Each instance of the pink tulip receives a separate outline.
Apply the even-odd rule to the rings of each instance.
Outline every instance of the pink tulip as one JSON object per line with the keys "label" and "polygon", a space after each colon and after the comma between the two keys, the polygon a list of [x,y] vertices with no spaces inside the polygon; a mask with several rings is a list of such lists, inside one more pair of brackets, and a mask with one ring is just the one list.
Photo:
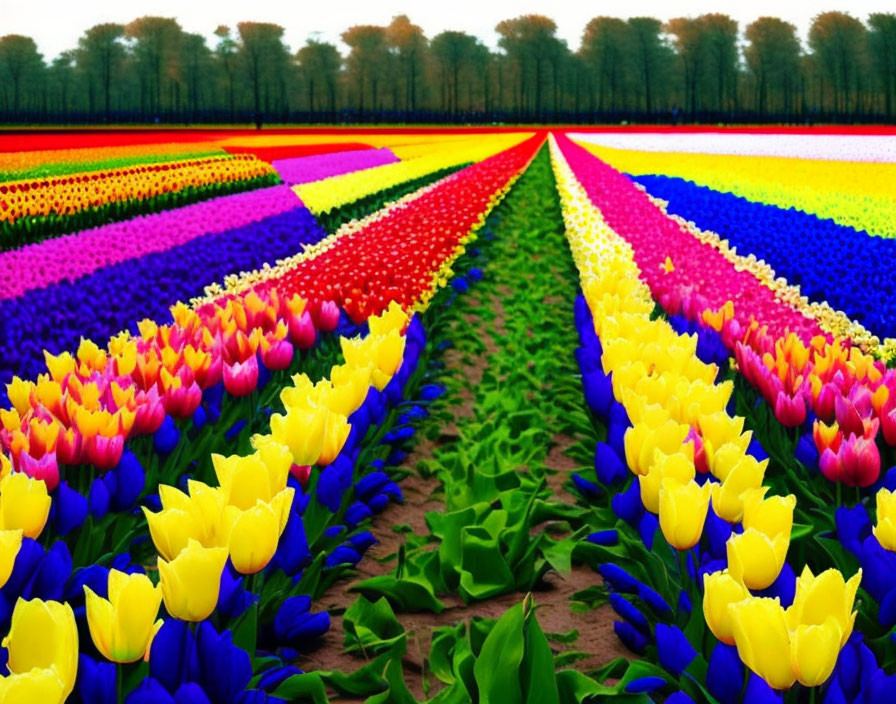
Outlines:
{"label": "pink tulip", "polygon": [[835,398],[835,415],[838,424],[845,436],[852,434],[859,435],[863,435],[865,430],[862,417],[854,404],[849,400],[840,395]]}
{"label": "pink tulip", "polygon": [[243,397],[254,391],[258,383],[259,371],[257,357],[253,355],[243,362],[239,362],[229,365],[224,365],[223,370],[223,381],[226,391],[233,396],[238,397]]}
{"label": "pink tulip", "polygon": [[309,349],[314,345],[317,334],[312,317],[308,310],[304,310],[300,316],[290,316],[289,321],[289,335],[294,344],[301,350],[305,350]]}
{"label": "pink tulip", "polygon": [[152,434],[160,427],[164,420],[166,412],[157,388],[153,386],[149,391],[138,391],[135,396],[136,406],[134,423],[131,432],[136,435]]}
{"label": "pink tulip", "polygon": [[805,422],[807,411],[805,401],[802,395],[790,396],[783,391],[779,391],[776,398],[774,409],[775,416],[780,423],[786,427],[792,428],[800,426]]}
{"label": "pink tulip", "polygon": [[261,358],[262,362],[266,368],[272,371],[280,371],[288,368],[292,362],[294,351],[293,346],[287,339],[276,339],[273,335],[263,339],[261,346]]}
{"label": "pink tulip", "polygon": [[202,392],[199,386],[194,380],[189,386],[182,385],[177,388],[171,387],[166,390],[162,396],[162,402],[165,411],[174,418],[185,418],[193,415],[201,402],[202,398]]}
{"label": "pink tulip", "polygon": [[311,466],[302,466],[295,464],[293,464],[290,469],[290,473],[298,480],[303,489],[305,488],[309,479],[311,471]]}
{"label": "pink tulip", "polygon": [[102,435],[97,435],[87,441],[87,455],[89,462],[102,472],[110,469],[117,465],[121,458],[124,447],[124,438],[121,434],[110,438]]}
{"label": "pink tulip", "polygon": [[339,307],[332,301],[324,301],[320,306],[318,314],[318,327],[325,332],[331,332],[335,330],[339,323],[340,313]]}
{"label": "pink tulip", "polygon": [[39,459],[34,459],[28,452],[22,452],[19,457],[18,466],[19,470],[33,478],[42,480],[46,483],[48,491],[53,491],[59,483],[60,477],[59,468],[55,452],[50,452],[44,455]]}

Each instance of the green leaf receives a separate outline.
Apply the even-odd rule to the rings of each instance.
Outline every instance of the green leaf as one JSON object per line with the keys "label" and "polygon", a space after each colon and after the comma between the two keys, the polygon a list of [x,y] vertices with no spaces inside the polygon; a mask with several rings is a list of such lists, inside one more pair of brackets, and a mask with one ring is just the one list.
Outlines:
{"label": "green leaf", "polygon": [[235,645],[249,653],[250,657],[254,657],[257,639],[258,621],[258,603],[254,603],[241,615],[232,629],[234,646]]}
{"label": "green leaf", "polygon": [[382,575],[367,579],[353,586],[350,590],[359,592],[370,598],[385,597],[394,608],[400,611],[430,611],[434,613],[439,613],[445,608],[443,603],[435,596],[432,586],[420,578],[397,578],[390,575]]}
{"label": "green leaf", "polygon": [[278,697],[290,702],[300,703],[309,702],[313,704],[327,704],[328,700],[325,686],[320,676],[316,673],[305,673],[293,675],[281,683],[273,693],[273,696]]}
{"label": "green leaf", "polygon": [[391,607],[385,598],[381,598],[375,602],[368,601],[364,596],[360,596],[344,614],[343,621],[345,635],[344,644],[348,652],[359,650],[375,653],[393,649],[398,644],[403,654],[406,643],[406,635],[403,627],[397,620]]}
{"label": "green leaf", "polygon": [[494,626],[484,643],[474,666],[474,673],[481,704],[519,704],[524,701],[519,679],[519,669],[524,657],[523,618],[523,604],[517,604],[509,609]]}
{"label": "green leaf", "polygon": [[504,559],[497,542],[486,530],[477,526],[468,526],[462,532],[462,563],[459,587],[459,593],[466,602],[486,598],[509,591],[514,583],[514,577]]}

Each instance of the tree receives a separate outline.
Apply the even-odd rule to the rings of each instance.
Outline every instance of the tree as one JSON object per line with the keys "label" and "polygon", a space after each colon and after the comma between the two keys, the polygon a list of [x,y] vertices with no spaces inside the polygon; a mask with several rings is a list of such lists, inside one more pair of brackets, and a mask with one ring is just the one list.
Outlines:
{"label": "tree", "polygon": [[595,17],[585,27],[580,52],[582,59],[589,68],[595,84],[592,88],[592,97],[597,94],[597,111],[603,113],[605,109],[616,114],[620,108],[619,100],[629,76],[629,64],[632,54],[631,27],[621,19],[612,17]]}
{"label": "tree", "polygon": [[336,92],[342,60],[337,48],[331,44],[309,39],[305,46],[300,49],[297,54],[297,59],[304,75],[308,91],[309,110],[313,116],[315,109],[315,88],[319,87],[326,91],[329,120],[334,119],[336,108]]}
{"label": "tree", "polygon": [[44,66],[42,58],[33,39],[20,35],[7,35],[0,38],[0,85],[11,86],[11,95],[7,96],[7,114],[14,120],[20,120],[24,100],[33,92],[42,77]]}
{"label": "tree", "polygon": [[161,118],[164,111],[163,98],[164,90],[169,84],[171,76],[177,76],[180,67],[182,30],[177,21],[172,18],[146,16],[137,19],[125,26],[125,34],[133,40],[132,52],[137,72],[141,79],[141,102],[144,115],[149,114],[155,118]]}
{"label": "tree", "polygon": [[826,81],[831,87],[833,98],[833,109],[836,115],[841,118],[846,117],[850,110],[857,113],[860,100],[860,76],[865,58],[867,33],[863,24],[849,14],[840,12],[825,12],[815,18],[809,32],[809,43],[815,55],[822,79],[822,86]]}
{"label": "tree", "polygon": [[896,14],[875,13],[869,16],[868,22],[870,29],[868,40],[869,56],[879,79],[884,97],[886,115],[888,120],[892,121],[896,104]]}
{"label": "tree", "polygon": [[227,80],[227,87],[230,121],[234,121],[236,112],[235,107],[235,89],[238,47],[236,42],[231,35],[229,27],[225,25],[219,25],[214,33],[219,39],[215,49],[217,63]]}
{"label": "tree", "polygon": [[698,108],[698,94],[697,89],[699,77],[703,69],[703,55],[702,28],[697,20],[690,18],[672,18],[665,26],[665,30],[674,37],[674,45],[682,65],[685,93],[685,101],[689,106],[690,119],[696,119]]}
{"label": "tree", "polygon": [[369,94],[373,110],[379,109],[379,91],[381,80],[387,75],[388,47],[385,27],[371,25],[356,25],[343,32],[341,37],[351,50],[346,62],[349,76],[353,77],[357,93],[359,118],[363,119],[367,104],[366,99]]}
{"label": "tree", "polygon": [[79,40],[76,58],[79,67],[87,77],[91,112],[95,111],[95,96],[98,92],[102,98],[104,121],[109,122],[110,118],[113,81],[118,76],[125,59],[125,48],[122,42],[125,31],[124,25],[113,23],[103,23],[89,28]]}
{"label": "tree", "polygon": [[253,96],[253,112],[256,123],[259,127],[263,118],[262,96],[266,97],[264,108],[271,109],[270,100],[272,91],[278,90],[282,99],[286,96],[281,79],[286,72],[289,61],[289,53],[282,39],[285,29],[279,25],[270,23],[242,22],[237,25],[240,40],[238,50],[238,56],[244,68]]}
{"label": "tree", "polygon": [[386,29],[386,39],[391,50],[397,58],[399,73],[402,77],[405,113],[407,118],[416,112],[418,99],[418,84],[422,73],[423,59],[427,49],[427,41],[420,27],[412,23],[406,15],[399,15],[394,17],[391,23]]}
{"label": "tree", "polygon": [[756,101],[759,114],[765,116],[770,106],[773,111],[793,112],[793,101],[798,93],[801,77],[801,50],[794,25],[773,17],[762,17],[747,26],[745,34],[748,44],[745,49],[745,55],[748,67],[756,79]]}
{"label": "tree", "polygon": [[499,45],[515,63],[518,71],[520,107],[526,110],[528,101],[528,87],[531,81],[535,88],[534,101],[534,115],[537,120],[541,119],[544,112],[543,97],[544,67],[560,55],[556,34],[556,23],[551,19],[541,15],[531,14],[497,23],[496,30],[500,36]]}
{"label": "tree", "polygon": [[479,42],[474,36],[458,31],[445,31],[433,37],[430,47],[434,61],[438,67],[442,89],[442,111],[451,113],[455,118],[459,112],[459,102],[460,74],[463,69],[471,66],[475,59],[475,53]]}
{"label": "tree", "polygon": [[[697,18],[702,33],[701,40],[705,51],[708,85],[714,83],[714,108],[719,114],[729,111],[736,106],[736,90],[738,54],[738,23],[727,15],[718,13],[704,14]],[[707,94],[713,92],[708,89]]]}
{"label": "tree", "polygon": [[671,49],[662,38],[662,24],[659,20],[649,17],[635,17],[628,20],[632,57],[632,67],[638,78],[638,84],[643,91],[644,105],[647,115],[653,114],[658,87],[668,74],[668,68],[674,59],[674,55]]}

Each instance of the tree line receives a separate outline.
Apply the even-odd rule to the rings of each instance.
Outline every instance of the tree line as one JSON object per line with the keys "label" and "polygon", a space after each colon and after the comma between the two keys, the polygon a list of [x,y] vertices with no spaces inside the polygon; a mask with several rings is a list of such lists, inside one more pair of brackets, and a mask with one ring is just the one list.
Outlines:
{"label": "tree line", "polygon": [[717,13],[675,19],[596,17],[584,27],[580,49],[574,52],[556,34],[556,22],[543,15],[527,15],[497,23],[498,50],[492,50],[476,37],[461,31],[444,31],[430,38],[405,15],[396,16],[387,26],[356,25],[340,35],[349,51],[344,57],[335,45],[312,38],[294,52],[285,44],[282,25],[242,21],[235,28],[217,26],[213,47],[201,35],[184,31],[174,18],[143,16],[126,25],[105,22],[85,30],[76,47],[46,62],[32,38],[20,35],[0,36],[0,121],[7,123],[310,123],[442,122],[459,123],[528,122],[820,122],[893,121],[896,108],[896,13],[873,13],[864,22],[845,12],[824,12],[813,20],[805,50],[793,25],[775,17],[762,17],[743,28],[728,15]]}

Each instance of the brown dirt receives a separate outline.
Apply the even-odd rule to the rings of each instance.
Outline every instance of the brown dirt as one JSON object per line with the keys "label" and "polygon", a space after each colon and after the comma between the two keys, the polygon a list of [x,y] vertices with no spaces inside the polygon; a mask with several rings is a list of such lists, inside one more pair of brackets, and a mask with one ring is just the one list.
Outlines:
{"label": "brown dirt", "polygon": [[[361,653],[344,653],[342,614],[358,597],[350,588],[364,579],[393,572],[395,553],[405,539],[390,526],[406,524],[418,535],[428,535],[424,518],[425,512],[442,510],[443,504],[438,495],[440,481],[413,474],[401,482],[405,503],[392,506],[372,520],[371,531],[381,541],[371,548],[353,576],[334,584],[315,605],[331,612],[331,627],[318,650],[301,657],[297,665],[306,671],[323,670],[354,671],[369,661]],[[548,636],[578,630],[578,638],[571,644],[550,643],[555,652],[574,650],[588,654],[572,666],[583,672],[592,671],[618,657],[630,655],[613,632],[614,613],[607,605],[583,614],[572,612],[569,598],[576,592],[601,583],[600,576],[587,566],[575,565],[567,576],[548,572],[542,586],[533,594],[541,627]],[[427,677],[435,689],[425,694],[423,688],[432,631],[436,627],[456,624],[474,617],[497,618],[523,598],[522,593],[511,593],[466,606],[456,594],[439,597],[447,608],[441,613],[396,613],[397,617],[408,633],[407,652],[403,659],[405,681],[411,693],[419,700],[433,696],[439,685],[435,678]],[[447,369],[461,369],[473,386],[479,383],[491,354],[497,351],[494,341],[478,316],[471,314],[465,322],[477,328],[486,349],[483,354],[469,358],[454,349],[447,350],[443,358]],[[576,441],[573,437],[557,435],[544,463],[548,468],[548,485],[559,500],[573,502],[574,498],[564,487],[570,473],[578,465],[564,453]],[[459,434],[454,423],[445,426],[435,443],[421,438],[406,463],[413,468],[442,444],[455,441]],[[504,308],[499,297],[492,295],[487,303],[496,314],[492,322],[497,335],[505,335]],[[473,418],[473,394],[462,394],[460,403],[450,409],[450,415],[460,418]],[[334,695],[330,699],[348,704],[361,703],[364,699]],[[508,289],[503,296],[514,294]]]}

